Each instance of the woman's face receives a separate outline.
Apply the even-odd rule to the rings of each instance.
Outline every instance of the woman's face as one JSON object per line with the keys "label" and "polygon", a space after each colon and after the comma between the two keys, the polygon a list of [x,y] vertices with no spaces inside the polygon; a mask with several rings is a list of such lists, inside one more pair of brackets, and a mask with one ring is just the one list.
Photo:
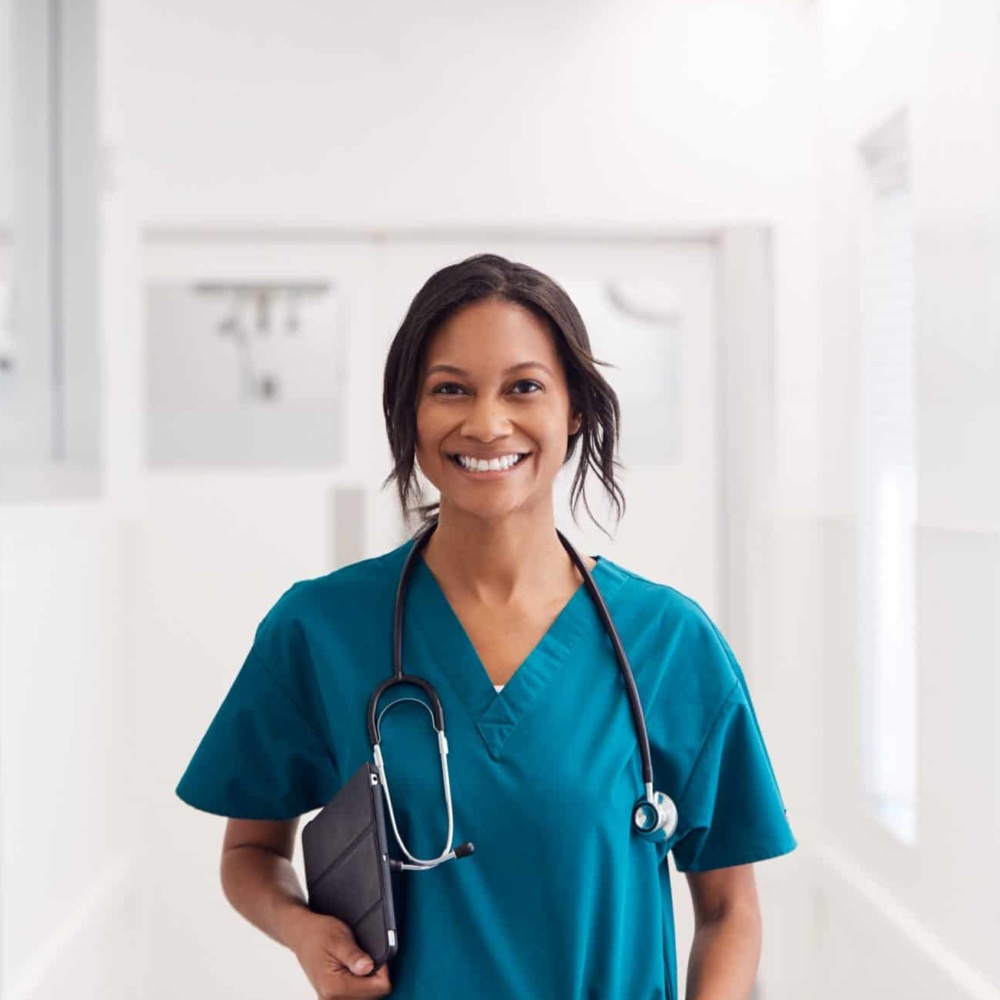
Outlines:
{"label": "woman's face", "polygon": [[[571,419],[569,395],[563,370],[548,328],[527,309],[507,301],[491,299],[465,306],[448,318],[429,343],[418,396],[416,457],[423,474],[440,491],[442,511],[450,505],[488,519],[543,505],[551,509],[553,484],[565,457],[569,434],[579,429],[579,419]],[[482,472],[461,468],[455,455],[478,459],[504,459],[503,465],[514,455],[525,455],[511,468]]]}

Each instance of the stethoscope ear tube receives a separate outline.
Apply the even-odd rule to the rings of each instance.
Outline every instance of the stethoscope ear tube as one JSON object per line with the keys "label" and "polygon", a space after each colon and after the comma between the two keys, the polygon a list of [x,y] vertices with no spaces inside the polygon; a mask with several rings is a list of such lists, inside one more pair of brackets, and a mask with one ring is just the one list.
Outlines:
{"label": "stethoscope ear tube", "polygon": [[401,675],[390,678],[383,682],[375,689],[370,697],[368,705],[368,728],[369,742],[373,747],[381,742],[378,720],[376,716],[377,705],[383,694],[389,689],[399,684],[414,684],[423,690],[430,700],[430,706],[425,706],[431,714],[435,731],[443,736],[444,730],[444,717],[443,708],[433,687],[427,680],[416,675]]}
{"label": "stethoscope ear tube", "polygon": [[[448,746],[443,726],[443,711],[433,689],[424,679],[415,677],[394,678],[379,686],[369,703],[369,732],[374,733],[373,750],[374,764],[383,789],[383,796],[395,838],[401,849],[411,863],[407,864],[394,859],[389,859],[390,869],[395,871],[412,870],[428,870],[447,860],[467,856],[473,853],[474,848],[472,842],[466,842],[451,850],[454,828],[454,821],[450,787],[450,779],[447,762]],[[437,733],[443,785],[448,822],[444,848],[435,859],[418,859],[406,846],[396,822],[387,775],[381,750],[379,724],[384,713],[393,707],[408,701],[415,702],[431,714],[434,726]],[[412,680],[428,694],[435,704],[433,708],[417,698],[401,698],[391,703],[375,718],[374,712],[379,696],[383,691],[397,683],[408,683]]]}

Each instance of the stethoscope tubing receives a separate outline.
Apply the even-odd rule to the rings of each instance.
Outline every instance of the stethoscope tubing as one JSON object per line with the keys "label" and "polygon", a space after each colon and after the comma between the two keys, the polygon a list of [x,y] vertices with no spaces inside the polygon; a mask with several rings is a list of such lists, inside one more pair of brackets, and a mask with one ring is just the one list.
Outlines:
{"label": "stethoscope tubing", "polygon": [[[427,680],[416,675],[404,674],[402,664],[402,644],[406,587],[414,565],[438,524],[436,517],[418,534],[406,557],[397,586],[393,625],[393,675],[378,685],[371,694],[368,705],[367,727],[376,765],[380,775],[394,833],[401,848],[413,864],[392,862],[397,869],[425,870],[453,857],[460,857],[472,853],[472,845],[467,843],[454,850],[449,849],[453,834],[453,814],[447,765],[447,741],[445,736],[443,707],[433,687]],[[448,833],[444,851],[435,859],[417,859],[405,846],[396,824],[380,746],[380,719],[387,709],[405,700],[417,701],[430,713],[438,738],[448,820]],[[602,596],[589,570],[571,543],[556,529],[560,541],[580,572],[612,643],[628,698],[641,757],[645,800],[638,801],[636,808],[666,809],[659,813],[659,825],[639,831],[648,836],[669,825],[671,834],[676,826],[676,810],[670,798],[653,790],[652,762],[647,727],[633,674],[622,642]],[[430,704],[411,698],[394,702],[376,716],[377,703],[388,689],[400,683],[413,684],[425,692]],[[633,821],[638,829],[638,810]]]}
{"label": "stethoscope tubing", "polygon": [[616,627],[613,622],[602,595],[593,578],[591,573],[576,550],[560,531],[556,529],[559,539],[579,570],[601,617],[608,635],[612,641],[628,697],[641,756],[643,781],[651,798],[653,780],[650,745],[644,715],[631,667]]}

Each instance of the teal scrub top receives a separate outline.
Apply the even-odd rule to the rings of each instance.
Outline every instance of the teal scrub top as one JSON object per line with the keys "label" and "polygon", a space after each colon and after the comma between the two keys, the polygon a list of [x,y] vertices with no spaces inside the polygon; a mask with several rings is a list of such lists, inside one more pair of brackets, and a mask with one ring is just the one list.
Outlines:
{"label": "teal scrub top", "polygon": [[[592,573],[626,648],[649,731],[655,787],[676,800],[679,827],[671,838],[653,844],[631,831],[631,808],[643,791],[641,759],[625,688],[610,639],[583,583],[500,693],[422,556],[413,566],[404,615],[403,671],[429,680],[442,701],[455,823],[453,845],[472,840],[475,853],[430,870],[392,874],[400,950],[388,967],[397,1000],[664,1000],[678,997],[672,897],[667,852],[681,873],[756,862],[788,853],[797,846],[741,668],[724,638],[700,605],[669,585],[655,583],[600,556]],[[180,780],[175,793],[190,806],[227,817],[282,820],[321,808],[372,754],[365,723],[371,691],[391,674],[394,595],[411,538],[392,551],[290,586],[261,621],[249,653]],[[382,749],[396,819],[408,849],[419,858],[434,858],[445,848],[447,821],[437,741],[425,708],[405,700],[381,718]],[[405,697],[426,698],[415,684],[389,689],[378,709]],[[390,855],[403,857],[387,823]]]}

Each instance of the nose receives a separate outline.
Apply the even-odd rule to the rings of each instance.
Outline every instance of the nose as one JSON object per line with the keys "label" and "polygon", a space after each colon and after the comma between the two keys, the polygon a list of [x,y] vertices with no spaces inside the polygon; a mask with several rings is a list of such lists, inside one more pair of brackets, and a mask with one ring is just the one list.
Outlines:
{"label": "nose", "polygon": [[484,441],[488,441],[508,435],[510,431],[510,423],[502,403],[485,395],[474,402],[473,406],[468,410],[461,431],[464,436],[472,437]]}

